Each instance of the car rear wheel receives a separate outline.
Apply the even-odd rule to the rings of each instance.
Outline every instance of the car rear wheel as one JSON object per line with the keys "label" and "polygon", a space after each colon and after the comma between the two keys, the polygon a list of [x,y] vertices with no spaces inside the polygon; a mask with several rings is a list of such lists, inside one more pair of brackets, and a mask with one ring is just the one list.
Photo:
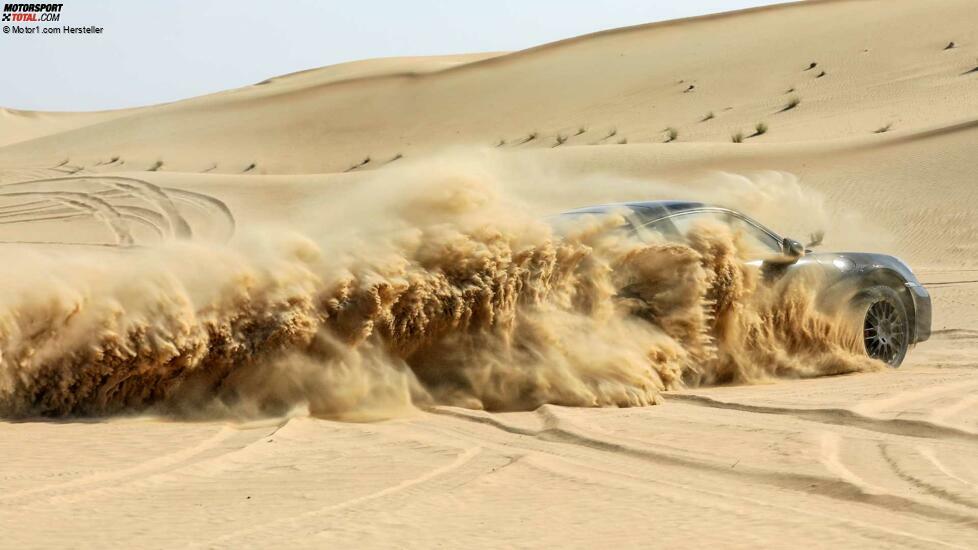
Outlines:
{"label": "car rear wheel", "polygon": [[881,361],[894,368],[901,365],[908,351],[910,336],[908,314],[897,292],[890,287],[880,286],[867,290],[860,301],[863,309],[863,342],[865,351],[868,356]]}

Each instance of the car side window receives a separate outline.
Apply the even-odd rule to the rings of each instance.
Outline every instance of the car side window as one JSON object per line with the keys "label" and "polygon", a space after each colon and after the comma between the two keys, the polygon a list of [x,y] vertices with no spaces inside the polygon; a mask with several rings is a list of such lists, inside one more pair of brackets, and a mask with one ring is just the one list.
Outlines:
{"label": "car side window", "polygon": [[703,224],[720,224],[728,227],[730,223],[730,217],[726,212],[710,211],[699,211],[680,214],[669,219],[683,238],[687,238],[694,228]]}
{"label": "car side window", "polygon": [[782,254],[781,242],[775,237],[738,216],[722,211],[700,211],[682,214],[669,218],[676,231],[684,238],[688,237],[689,233],[697,226],[701,224],[716,223],[729,227],[735,235],[744,240],[748,247],[764,254]]}
{"label": "car side window", "polygon": [[681,241],[682,237],[669,218],[664,218],[646,224],[641,227],[640,233],[644,238],[659,241]]}

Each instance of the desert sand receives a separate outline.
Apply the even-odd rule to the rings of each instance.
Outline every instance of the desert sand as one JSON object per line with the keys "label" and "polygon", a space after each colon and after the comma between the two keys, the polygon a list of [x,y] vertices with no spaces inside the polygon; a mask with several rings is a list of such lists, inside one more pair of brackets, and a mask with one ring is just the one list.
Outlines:
{"label": "desert sand", "polygon": [[[976,547],[978,543],[978,193],[974,180],[978,137],[978,12],[971,0],[842,0],[807,2],[613,30],[515,52],[363,61],[272,78],[249,87],[157,106],[96,113],[0,112],[0,512],[0,547],[703,547]],[[743,210],[780,232],[800,238],[824,229],[826,250],[869,250],[895,254],[910,264],[934,297],[934,334],[897,370],[867,364],[839,349],[789,353],[775,343],[761,352],[742,349],[735,369],[697,386],[681,381],[710,351],[709,344],[619,316],[606,306],[604,259],[581,248],[555,248],[538,220],[561,210],[602,202],[667,198],[707,200]],[[681,258],[655,273],[688,286],[705,272]],[[598,303],[587,315],[572,307],[581,296]],[[770,322],[755,298],[743,307]],[[818,333],[818,324],[785,329]]]}

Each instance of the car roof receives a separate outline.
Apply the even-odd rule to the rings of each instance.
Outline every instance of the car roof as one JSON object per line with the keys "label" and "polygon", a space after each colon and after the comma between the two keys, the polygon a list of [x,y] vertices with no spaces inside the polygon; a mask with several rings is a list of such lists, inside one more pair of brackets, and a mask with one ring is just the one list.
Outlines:
{"label": "car roof", "polygon": [[580,214],[600,214],[611,213],[625,209],[629,210],[634,217],[633,221],[639,225],[645,225],[679,213],[697,210],[718,210],[732,212],[742,219],[773,237],[780,239],[777,233],[767,228],[758,222],[740,213],[715,205],[693,201],[673,200],[661,200],[657,201],[641,201],[614,203],[584,207],[564,212],[551,218],[573,217]]}
{"label": "car roof", "polygon": [[595,214],[613,212],[618,210],[627,209],[645,217],[649,217],[656,214],[663,215],[668,215],[680,212],[702,208],[711,206],[700,202],[674,200],[662,200],[658,201],[645,201],[614,203],[584,207],[568,211],[562,214]]}

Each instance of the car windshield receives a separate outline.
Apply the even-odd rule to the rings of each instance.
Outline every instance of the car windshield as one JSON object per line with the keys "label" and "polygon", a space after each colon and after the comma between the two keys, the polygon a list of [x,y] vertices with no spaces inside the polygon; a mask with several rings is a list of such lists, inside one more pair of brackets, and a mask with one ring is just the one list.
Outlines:
{"label": "car windshield", "polygon": [[[547,219],[558,235],[567,236],[569,233],[584,230],[589,226],[604,225],[608,232],[634,234],[634,225],[626,209],[613,211],[603,210],[566,212]],[[613,219],[616,223],[608,225]]]}

